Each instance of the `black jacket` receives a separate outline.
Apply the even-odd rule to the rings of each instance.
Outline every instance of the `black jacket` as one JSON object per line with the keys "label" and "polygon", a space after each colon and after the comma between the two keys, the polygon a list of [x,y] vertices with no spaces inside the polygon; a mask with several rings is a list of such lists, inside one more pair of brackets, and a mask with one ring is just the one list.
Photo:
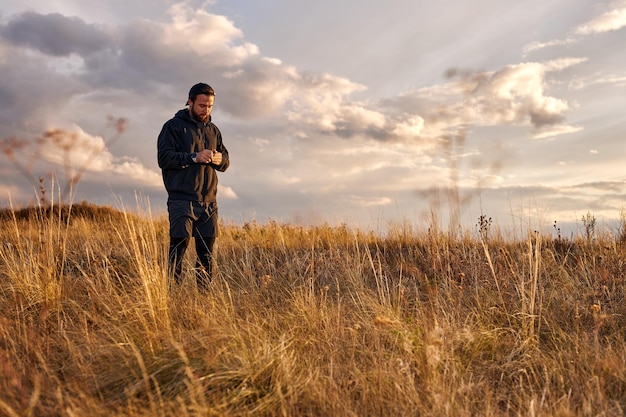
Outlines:
{"label": "black jacket", "polygon": [[[191,117],[187,109],[177,111],[176,115],[164,124],[158,138],[157,149],[158,164],[162,171],[163,181],[168,194],[168,200],[177,200],[211,202],[215,202],[218,182],[216,170],[223,172],[229,167],[229,157],[227,149],[223,146],[221,133],[215,124],[209,119],[208,123],[198,122]],[[192,154],[205,149],[213,149],[223,154],[221,165],[193,163]]]}

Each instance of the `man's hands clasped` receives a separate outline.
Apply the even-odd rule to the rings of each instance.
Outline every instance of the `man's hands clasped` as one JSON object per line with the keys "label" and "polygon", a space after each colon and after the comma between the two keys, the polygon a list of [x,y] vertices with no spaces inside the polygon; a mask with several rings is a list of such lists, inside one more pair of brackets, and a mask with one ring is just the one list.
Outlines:
{"label": "man's hands clasped", "polygon": [[205,164],[212,163],[218,165],[222,164],[222,154],[214,150],[207,149],[197,152],[196,158],[197,162]]}

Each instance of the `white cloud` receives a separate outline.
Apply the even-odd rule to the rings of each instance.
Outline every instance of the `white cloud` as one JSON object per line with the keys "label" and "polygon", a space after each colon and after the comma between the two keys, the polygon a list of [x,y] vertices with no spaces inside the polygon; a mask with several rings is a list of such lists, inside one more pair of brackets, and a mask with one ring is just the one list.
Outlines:
{"label": "white cloud", "polygon": [[580,26],[576,30],[576,34],[585,35],[608,32],[618,30],[626,26],[626,2],[622,1],[616,4],[616,8],[594,18],[590,21]]}
{"label": "white cloud", "polygon": [[545,48],[557,46],[563,46],[572,44],[578,41],[573,37],[569,37],[565,39],[557,39],[545,42],[535,41],[528,44],[523,47],[523,56],[526,56],[533,52],[535,52]]}
{"label": "white cloud", "polygon": [[387,197],[367,197],[356,195],[348,195],[343,198],[347,203],[354,206],[365,207],[370,207],[383,206],[388,205],[392,203],[391,199]]}
{"label": "white cloud", "polygon": [[626,87],[626,74],[609,74],[595,73],[584,77],[580,77],[573,79],[570,83],[570,88],[577,90],[588,88],[592,86],[599,85],[609,85],[613,86],[617,88],[621,88]]}
{"label": "white cloud", "polygon": [[272,169],[269,173],[268,178],[270,183],[280,186],[286,186],[296,184],[301,182],[301,178],[287,173],[282,169]]}
{"label": "white cloud", "polygon": [[249,138],[249,140],[253,145],[259,149],[259,151],[263,151],[269,147],[271,142],[267,139],[263,138],[253,137],[254,138]]}
{"label": "white cloud", "polygon": [[272,64],[277,65],[277,66],[282,64],[282,62],[280,59],[276,58],[263,57],[263,60],[267,62]]}
{"label": "white cloud", "polygon": [[560,58],[545,62],[545,66],[547,71],[560,71],[568,68],[582,63],[588,61],[588,58],[584,57],[566,57],[564,58]]}
{"label": "white cloud", "polygon": [[222,198],[230,200],[235,200],[239,198],[233,189],[229,186],[224,186],[220,184],[218,184],[218,192],[219,198]]}
{"label": "white cloud", "polygon": [[583,127],[578,126],[560,125],[554,125],[556,126],[551,126],[540,129],[531,137],[534,139],[543,139],[552,138],[560,135],[567,134],[575,133],[583,130]]}
{"label": "white cloud", "polygon": [[46,140],[42,141],[38,150],[42,160],[49,162],[61,169],[68,175],[97,176],[103,174],[107,175],[107,179],[114,180],[116,176],[126,181],[130,180],[139,187],[162,187],[161,175],[153,170],[146,168],[139,159],[126,156],[117,157],[113,155],[102,137],[90,135],[76,125],[72,129],[64,130],[56,130],[54,134],[47,136]]}
{"label": "white cloud", "polygon": [[619,30],[626,26],[626,1],[621,0],[614,3],[611,10],[593,18],[589,21],[579,26],[574,30],[574,34],[562,39],[555,39],[548,41],[534,41],[524,46],[523,51],[524,56],[542,49],[550,47],[565,46],[574,44],[580,42],[583,37],[594,34],[597,34]]}
{"label": "white cloud", "polygon": [[[336,128],[337,122],[341,120],[343,115],[359,112],[356,105],[346,104],[346,100],[349,95],[355,92],[365,90],[364,86],[351,82],[344,78],[326,74],[303,74],[298,81],[298,93],[291,98],[291,108],[287,113],[288,118],[292,123],[308,125],[320,131],[333,132]],[[343,129],[349,130],[348,126]],[[352,110],[348,109],[352,105]]]}
{"label": "white cloud", "polygon": [[404,120],[398,122],[393,128],[392,133],[396,136],[400,138],[410,138],[417,137],[421,136],[424,129],[424,119],[420,116],[411,116]]}
{"label": "white cloud", "polygon": [[549,65],[538,63],[527,63],[509,66],[492,74],[486,80],[476,85],[477,91],[471,97],[469,111],[474,113],[474,117],[486,124],[521,123],[529,122],[536,126],[551,124],[564,118],[564,112],[568,110],[566,101],[545,95],[545,73],[549,69]]}
{"label": "white cloud", "polygon": [[163,29],[162,35],[163,43],[171,47],[192,50],[200,57],[210,56],[214,59],[218,58],[218,64],[231,66],[239,64],[248,57],[259,55],[258,46],[247,42],[240,45],[233,45],[233,42],[243,38],[243,33],[226,17],[209,13],[201,9],[193,9],[188,3],[177,3],[170,7],[171,23],[162,25]]}
{"label": "white cloud", "polygon": [[559,126],[559,129],[552,129],[553,133],[572,131],[564,128],[566,116],[571,105],[564,99],[550,95],[548,91],[550,87],[550,75],[584,62],[587,58],[563,58],[544,62],[532,62],[509,65],[496,71],[474,73],[453,71],[454,76],[450,82],[440,86],[434,86],[404,94],[396,100],[396,105],[405,108],[415,102],[421,103],[423,107],[436,110],[422,116],[425,120],[424,128],[419,130],[425,135],[436,136],[444,136],[448,133],[467,128],[468,125],[489,126],[515,125],[532,127],[538,131],[545,130],[552,126]]}

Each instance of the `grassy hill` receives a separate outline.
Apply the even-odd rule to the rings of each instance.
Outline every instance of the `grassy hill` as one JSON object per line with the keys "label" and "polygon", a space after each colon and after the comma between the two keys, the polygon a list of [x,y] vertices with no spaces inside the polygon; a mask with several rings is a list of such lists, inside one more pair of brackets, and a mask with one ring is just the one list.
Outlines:
{"label": "grassy hill", "polygon": [[[480,230],[451,234],[429,224],[418,230],[405,225],[382,236],[341,227],[303,227],[273,223],[223,226],[217,249],[218,275],[208,295],[196,293],[191,275],[181,287],[171,287],[166,275],[167,222],[88,205],[1,213],[0,221],[0,415],[15,416],[405,416],[426,415],[619,416],[626,411],[626,243],[621,236],[598,230],[579,238],[567,239],[530,232],[521,239],[503,237],[488,223],[481,223]],[[186,269],[194,264],[189,255]]]}

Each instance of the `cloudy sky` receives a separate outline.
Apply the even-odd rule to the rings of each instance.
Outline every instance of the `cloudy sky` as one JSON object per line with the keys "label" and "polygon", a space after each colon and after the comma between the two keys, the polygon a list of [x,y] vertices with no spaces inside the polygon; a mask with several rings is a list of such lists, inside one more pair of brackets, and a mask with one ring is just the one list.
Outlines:
{"label": "cloudy sky", "polygon": [[[72,199],[134,209],[137,195],[156,213],[164,211],[166,197],[156,160],[156,138],[164,122],[184,106],[190,85],[203,80],[217,90],[213,120],[220,128],[231,157],[231,168],[220,176],[219,204],[222,218],[235,222],[276,220],[283,222],[346,224],[378,230],[396,222],[426,226],[432,213],[444,224],[457,219],[466,227],[473,227],[482,213],[502,227],[550,227],[579,222],[589,212],[603,222],[621,218],[626,200],[626,116],[626,0],[442,0],[342,1],[240,0],[186,1],[164,0],[3,0],[0,10],[0,205],[32,203],[38,194],[38,178],[61,194],[71,175],[81,174]],[[123,129],[115,121],[125,118]]]}

